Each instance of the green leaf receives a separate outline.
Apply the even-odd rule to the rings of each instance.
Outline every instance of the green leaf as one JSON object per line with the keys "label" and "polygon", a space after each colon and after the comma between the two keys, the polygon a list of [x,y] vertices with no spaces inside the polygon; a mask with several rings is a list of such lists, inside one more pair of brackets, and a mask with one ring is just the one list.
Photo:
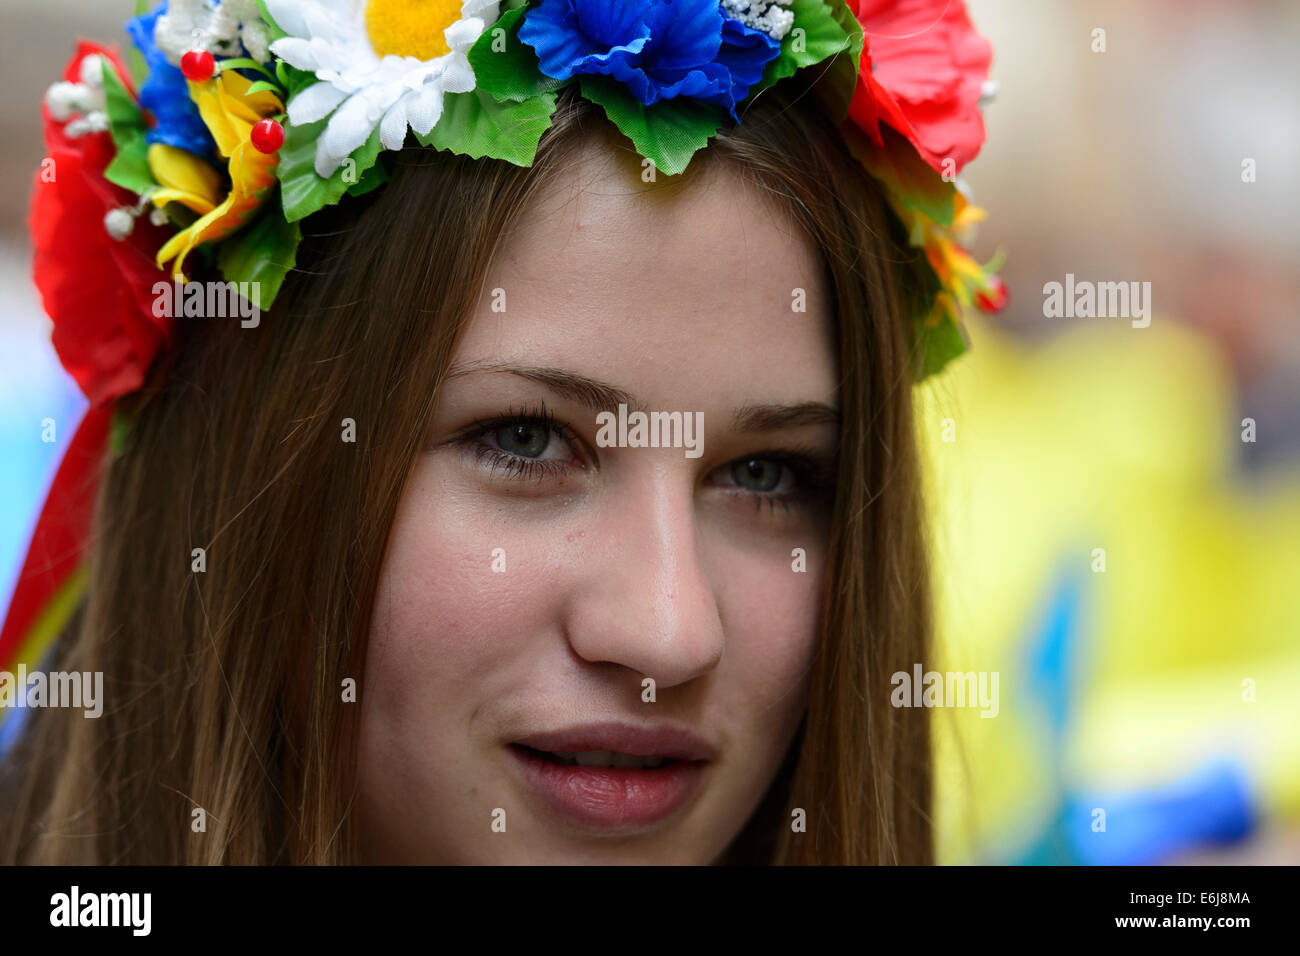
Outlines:
{"label": "green leaf", "polygon": [[103,66],[103,82],[111,135],[115,146],[115,156],[104,171],[105,179],[139,195],[157,186],[148,164],[147,155],[146,128],[140,108],[125,87],[115,69],[105,60]]}
{"label": "green leaf", "polygon": [[828,115],[840,123],[846,118],[859,78],[860,57],[864,47],[864,34],[862,26],[843,0],[830,0],[830,11],[848,35],[850,44],[846,55],[842,52],[834,55],[826,65],[827,77],[819,83],[817,89]]}
{"label": "green leaf", "polygon": [[721,108],[708,103],[682,98],[663,100],[650,106],[644,106],[620,83],[601,77],[588,76],[581,79],[581,89],[585,98],[603,107],[607,116],[633,144],[641,156],[651,160],[659,171],[667,175],[675,175],[685,170],[693,154],[704,146],[722,124],[725,114]]}
{"label": "green leaf", "polygon": [[116,70],[105,57],[102,66],[106,105],[106,110],[115,144],[119,142],[118,136],[130,130],[146,128],[139,106],[123,84]]}
{"label": "green leaf", "polygon": [[116,154],[105,170],[104,176],[108,181],[137,194],[141,194],[158,187],[148,163],[148,147],[143,130],[134,133],[130,139],[117,147]]}
{"label": "green leaf", "polygon": [[495,24],[484,32],[469,51],[468,58],[475,75],[476,87],[490,93],[499,101],[519,102],[559,88],[567,82],[547,76],[540,71],[537,56],[533,48],[519,40],[518,31],[524,11],[522,7],[504,13]]}
{"label": "green leaf", "polygon": [[865,133],[852,124],[844,124],[840,129],[850,150],[874,177],[880,180],[902,204],[927,216],[940,226],[950,227],[954,221],[956,184],[947,181],[928,164],[905,137],[882,124],[880,130],[883,146],[876,146]]}
{"label": "green leaf", "polygon": [[132,417],[120,404],[112,413],[110,428],[110,450],[114,457],[121,455],[126,445],[126,440],[129,434],[132,423]]}
{"label": "green leaf", "polygon": [[762,81],[750,93],[763,89],[803,68],[813,65],[842,52],[850,53],[845,63],[856,77],[858,61],[862,47],[862,30],[856,19],[842,0],[793,0],[789,7],[794,14],[793,27],[782,41],[780,54],[767,65]]}
{"label": "green leaf", "polygon": [[302,237],[298,223],[286,221],[279,203],[269,202],[254,222],[219,245],[218,267],[226,281],[255,283],[250,290],[252,303],[264,311],[271,307],[287,273],[295,264],[297,249]]}
{"label": "green leaf", "polygon": [[962,329],[957,326],[950,317],[945,316],[933,327],[927,327],[922,319],[917,320],[919,338],[920,368],[916,377],[918,381],[941,371],[949,362],[968,351],[969,344]]}
{"label": "green leaf", "polygon": [[542,135],[550,125],[556,102],[555,93],[543,93],[525,101],[499,103],[494,97],[479,88],[471,92],[445,95],[442,116],[427,136],[416,136],[422,144],[477,158],[488,157],[506,160],[518,166],[530,166],[534,160],[538,143]]}
{"label": "green leaf", "polygon": [[126,56],[126,64],[131,76],[133,84],[138,91],[148,79],[150,72],[147,62],[142,53],[132,42],[128,48]]}
{"label": "green leaf", "polygon": [[283,96],[283,89],[277,82],[266,80],[252,82],[244,94],[246,96],[265,91],[270,91]]}
{"label": "green leaf", "polygon": [[374,130],[367,142],[350,156],[329,179],[322,179],[314,170],[317,141],[324,131],[328,119],[304,126],[286,126],[286,142],[281,150],[277,173],[281,186],[283,208],[288,221],[296,222],[326,206],[337,203],[350,188],[359,183],[362,175],[375,164],[380,148],[379,129]]}
{"label": "green leaf", "polygon": [[286,94],[283,98],[286,103],[294,94],[307,87],[320,82],[314,72],[299,70],[290,66],[283,61],[277,61],[276,74],[278,79]]}
{"label": "green leaf", "polygon": [[264,65],[251,58],[232,58],[219,61],[222,70],[228,69],[249,70],[261,74],[269,79],[273,78],[271,71]]}
{"label": "green leaf", "polygon": [[385,184],[388,180],[389,176],[382,162],[377,162],[372,167],[364,172],[357,183],[349,187],[346,194],[356,197],[365,195]]}

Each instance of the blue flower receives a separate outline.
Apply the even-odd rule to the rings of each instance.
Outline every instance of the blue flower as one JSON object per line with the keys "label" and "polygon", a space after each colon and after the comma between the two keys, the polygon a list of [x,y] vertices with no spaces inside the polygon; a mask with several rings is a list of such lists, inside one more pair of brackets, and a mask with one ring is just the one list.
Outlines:
{"label": "blue flower", "polygon": [[141,106],[153,115],[157,124],[146,133],[147,143],[164,143],[203,156],[212,156],[215,152],[215,143],[190,96],[186,79],[178,67],[172,65],[154,43],[155,22],[168,10],[165,0],[154,11],[128,21],[127,31],[142,54],[149,69],[148,77],[139,92]]}
{"label": "blue flower", "polygon": [[525,14],[518,38],[537,52],[541,73],[563,81],[578,75],[605,74],[623,83],[643,106],[680,96],[724,106],[736,120],[735,108],[761,78],[767,64],[779,54],[780,44],[773,37],[722,15],[718,0],[544,0]]}

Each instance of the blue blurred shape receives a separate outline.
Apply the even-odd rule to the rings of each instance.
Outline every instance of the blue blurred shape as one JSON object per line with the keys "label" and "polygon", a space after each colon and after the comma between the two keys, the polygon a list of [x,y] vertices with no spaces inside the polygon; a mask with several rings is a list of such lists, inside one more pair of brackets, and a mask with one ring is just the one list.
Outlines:
{"label": "blue blurred shape", "polygon": [[[1178,854],[1208,846],[1237,843],[1253,833],[1258,823],[1257,804],[1245,768],[1234,758],[1224,757],[1212,761],[1167,784],[1147,789],[1087,797],[1076,795],[1068,803],[1066,834],[1074,856],[1085,865],[1142,865],[1166,863]],[[1104,831],[1093,829],[1097,809],[1105,810]]]}

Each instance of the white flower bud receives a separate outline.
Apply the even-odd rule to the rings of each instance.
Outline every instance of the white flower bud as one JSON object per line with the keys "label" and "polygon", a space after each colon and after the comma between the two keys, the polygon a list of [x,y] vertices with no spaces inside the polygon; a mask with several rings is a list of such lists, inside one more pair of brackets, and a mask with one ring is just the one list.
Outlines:
{"label": "white flower bud", "polygon": [[129,209],[124,207],[111,210],[104,216],[104,227],[111,238],[118,241],[123,241],[132,234],[134,226],[134,218]]}
{"label": "white flower bud", "polygon": [[106,65],[104,59],[98,54],[91,53],[84,57],[80,62],[79,72],[81,83],[92,88],[100,88],[103,84],[103,71]]}
{"label": "white flower bud", "polygon": [[55,82],[47,91],[45,101],[54,119],[59,122],[67,122],[77,109],[78,95],[78,85],[67,81]]}
{"label": "white flower bud", "polygon": [[766,32],[776,40],[782,40],[788,33],[794,24],[794,13],[787,10],[778,10],[773,7],[768,10],[766,19],[768,24]]}
{"label": "white flower bud", "polygon": [[186,28],[184,22],[178,19],[173,12],[159,16],[155,26],[154,37],[155,46],[164,54],[171,65],[179,66],[182,55],[193,47],[190,29]]}
{"label": "white flower bud", "polygon": [[269,50],[270,38],[269,28],[261,21],[244,22],[241,34],[241,39],[250,57],[260,63],[266,63],[270,61],[271,55]]}
{"label": "white flower bud", "polygon": [[239,31],[239,18],[228,4],[224,4],[211,14],[206,27],[208,33],[218,42],[227,42],[236,38]]}

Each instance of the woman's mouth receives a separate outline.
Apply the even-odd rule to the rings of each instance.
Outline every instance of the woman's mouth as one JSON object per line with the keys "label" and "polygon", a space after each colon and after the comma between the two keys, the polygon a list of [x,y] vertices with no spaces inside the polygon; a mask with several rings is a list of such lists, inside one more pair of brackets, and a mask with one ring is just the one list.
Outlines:
{"label": "woman's mouth", "polygon": [[612,751],[554,752],[533,750],[529,748],[524,748],[543,758],[567,766],[580,765],[586,767],[630,769],[644,770],[657,768],[672,760],[659,756],[642,756],[620,753]]}
{"label": "woman's mouth", "polygon": [[537,735],[510,744],[508,748],[535,798],[548,810],[581,827],[608,835],[624,835],[653,828],[683,808],[697,791],[715,750],[688,732],[675,729],[640,729],[619,725],[594,725],[553,734]]}

